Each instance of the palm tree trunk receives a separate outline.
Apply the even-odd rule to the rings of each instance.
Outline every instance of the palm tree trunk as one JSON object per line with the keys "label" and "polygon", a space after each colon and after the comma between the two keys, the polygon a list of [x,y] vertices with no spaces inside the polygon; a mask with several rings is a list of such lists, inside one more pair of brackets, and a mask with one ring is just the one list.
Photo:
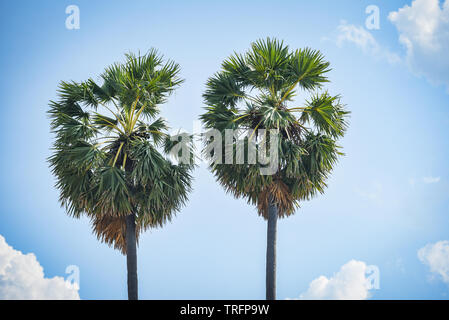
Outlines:
{"label": "palm tree trunk", "polygon": [[267,244],[266,267],[266,300],[276,300],[276,241],[277,229],[278,209],[274,203],[270,203],[268,212],[267,235]]}
{"label": "palm tree trunk", "polygon": [[127,272],[128,298],[128,300],[138,300],[138,288],[137,265],[137,251],[136,230],[135,215],[131,214],[126,217],[126,232]]}

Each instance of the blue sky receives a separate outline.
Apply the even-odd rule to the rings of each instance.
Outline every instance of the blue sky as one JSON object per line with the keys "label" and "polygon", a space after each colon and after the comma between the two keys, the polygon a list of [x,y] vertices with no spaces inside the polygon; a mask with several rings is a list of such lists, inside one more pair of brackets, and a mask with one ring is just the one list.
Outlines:
{"label": "blue sky", "polygon": [[[369,290],[368,297],[374,299],[448,299],[449,290],[449,244],[441,241],[449,240],[449,172],[447,164],[449,153],[449,63],[446,50],[449,46],[449,0],[385,1],[194,1],[1,1],[0,38],[3,49],[0,54],[2,110],[0,141],[0,234],[12,248],[25,253],[34,253],[48,278],[65,275],[66,265],[78,265],[80,272],[80,298],[85,299],[126,299],[126,260],[120,253],[97,241],[86,219],[73,220],[58,205],[58,193],[46,161],[52,141],[47,115],[48,101],[55,98],[58,81],[96,78],[111,62],[122,61],[125,52],[144,52],[153,47],[180,64],[185,82],[165,106],[163,113],[173,128],[182,127],[190,131],[204,106],[201,95],[208,77],[218,70],[222,61],[235,51],[242,52],[255,40],[269,36],[284,40],[291,48],[311,47],[322,51],[331,64],[329,92],[340,95],[352,113],[350,128],[341,143],[346,154],[335,169],[325,194],[303,204],[293,217],[280,221],[278,228],[278,299],[296,298],[308,291],[313,280],[325,275],[330,282],[327,297],[333,298],[339,291],[339,277],[345,274],[353,281],[351,270],[338,273],[352,260],[360,261],[359,267],[376,264],[380,271],[380,289]],[[141,239],[138,254],[140,298],[148,299],[264,299],[266,225],[254,208],[224,192],[204,165],[195,170],[194,190],[188,203],[173,221],[162,229],[148,231]],[[80,7],[80,30],[67,30],[65,8],[72,3]],[[380,10],[380,30],[368,30],[365,26],[367,5],[377,5]],[[427,249],[418,258],[418,251],[427,245]]]}

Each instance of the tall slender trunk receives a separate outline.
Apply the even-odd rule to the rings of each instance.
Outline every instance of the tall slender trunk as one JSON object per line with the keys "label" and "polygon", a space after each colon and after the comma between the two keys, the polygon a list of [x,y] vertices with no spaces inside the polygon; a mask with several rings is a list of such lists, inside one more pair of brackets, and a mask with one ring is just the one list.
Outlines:
{"label": "tall slender trunk", "polygon": [[127,269],[128,300],[138,300],[138,288],[137,265],[137,252],[136,229],[135,215],[131,214],[126,217],[126,231]]}
{"label": "tall slender trunk", "polygon": [[268,213],[267,232],[267,244],[266,267],[266,300],[276,300],[276,241],[277,229],[278,209],[274,203],[270,202]]}

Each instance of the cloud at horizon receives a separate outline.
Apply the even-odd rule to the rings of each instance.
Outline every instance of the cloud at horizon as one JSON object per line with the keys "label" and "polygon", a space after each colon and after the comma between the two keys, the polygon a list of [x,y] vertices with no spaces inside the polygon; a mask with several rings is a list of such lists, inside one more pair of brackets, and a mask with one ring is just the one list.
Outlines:
{"label": "cloud at horizon", "polygon": [[24,254],[8,245],[4,237],[0,235],[0,300],[79,300],[78,286],[70,283],[63,278],[58,276],[51,278],[46,278],[44,274],[44,270],[33,253]]}
{"label": "cloud at horizon", "polygon": [[439,241],[435,243],[430,243],[417,251],[418,258],[421,262],[429,267],[431,273],[441,279],[445,283],[449,284],[449,243],[448,239],[443,241]]}
{"label": "cloud at horizon", "polygon": [[370,287],[369,283],[370,279],[366,276],[369,269],[365,262],[356,260],[352,260],[342,266],[339,271],[329,278],[323,275],[313,280],[309,285],[308,289],[304,293],[300,294],[299,299],[304,300],[365,300],[370,297]]}

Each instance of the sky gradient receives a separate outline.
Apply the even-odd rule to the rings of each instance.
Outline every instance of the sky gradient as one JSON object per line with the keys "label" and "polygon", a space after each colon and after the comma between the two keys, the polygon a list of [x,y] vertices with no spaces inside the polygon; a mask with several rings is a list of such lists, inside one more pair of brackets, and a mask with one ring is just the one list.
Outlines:
{"label": "sky gradient", "polygon": [[[80,271],[79,296],[83,299],[126,299],[126,259],[118,252],[97,241],[86,218],[75,220],[67,216],[58,203],[58,194],[47,162],[52,142],[47,114],[48,101],[54,99],[59,81],[96,79],[105,67],[122,59],[127,51],[146,53],[152,46],[181,65],[184,82],[162,110],[171,127],[190,131],[204,108],[202,96],[207,78],[219,69],[222,61],[234,52],[244,52],[252,41],[269,36],[281,39],[292,48],[310,47],[321,50],[331,65],[329,93],[341,95],[351,114],[349,131],[341,142],[346,154],[335,168],[325,193],[302,205],[292,217],[280,221],[278,225],[278,299],[298,298],[307,291],[312,281],[323,275],[331,280],[328,290],[322,297],[340,297],[339,277],[350,277],[368,265],[379,266],[380,288],[361,293],[372,299],[448,299],[449,290],[449,248],[449,243],[434,244],[449,239],[449,138],[449,63],[445,49],[449,47],[449,1],[417,0],[409,11],[397,11],[412,1],[222,1],[1,1],[0,38],[3,49],[0,54],[2,113],[0,120],[0,142],[2,149],[0,160],[0,233],[13,248],[24,253],[34,253],[48,278],[65,275],[66,266],[77,265]],[[202,164],[194,173],[194,189],[189,202],[165,228],[147,231],[141,238],[138,254],[139,289],[141,299],[264,299],[266,225],[254,208],[224,192]],[[421,34],[407,20],[418,6],[429,9],[424,21],[437,21]],[[80,30],[67,30],[65,8],[72,3],[80,7]],[[367,5],[377,5],[380,10],[380,30],[366,30]],[[352,259],[361,263],[355,264],[338,273]],[[0,262],[0,300],[2,282]],[[417,252],[429,244],[428,250]]]}

